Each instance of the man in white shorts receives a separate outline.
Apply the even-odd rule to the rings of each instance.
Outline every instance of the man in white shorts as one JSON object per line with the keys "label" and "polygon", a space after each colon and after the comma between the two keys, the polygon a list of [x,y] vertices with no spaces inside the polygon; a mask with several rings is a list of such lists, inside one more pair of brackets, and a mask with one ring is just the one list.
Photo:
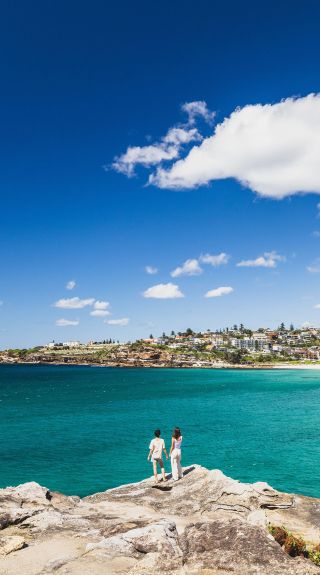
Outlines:
{"label": "man in white shorts", "polygon": [[163,462],[162,457],[162,452],[163,450],[168,460],[168,456],[169,457],[165,447],[165,441],[160,437],[161,433],[159,429],[156,429],[154,432],[155,437],[150,443],[149,447],[148,462],[151,458],[152,464],[153,462],[153,467],[155,482],[158,483],[158,479],[157,464],[159,463],[161,469],[162,477],[163,481],[166,481],[165,471]]}

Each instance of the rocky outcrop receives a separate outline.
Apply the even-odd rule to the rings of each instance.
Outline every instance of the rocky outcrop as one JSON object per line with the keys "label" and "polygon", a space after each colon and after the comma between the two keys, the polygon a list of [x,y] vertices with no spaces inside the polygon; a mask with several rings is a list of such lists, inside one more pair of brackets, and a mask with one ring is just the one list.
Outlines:
{"label": "rocky outcrop", "polygon": [[265,483],[244,484],[227,477],[220,471],[206,469],[195,465],[184,469],[184,478],[174,483],[168,475],[168,482],[154,485],[152,479],[116,488],[81,499],[51,492],[35,483],[29,483],[0,490],[0,575],[37,575],[54,573],[58,575],[158,575],[227,575],[305,575],[320,574],[320,568],[304,557],[291,558],[269,533],[268,524],[284,525],[296,535],[304,538],[307,544],[314,546],[320,542],[320,500],[280,493]]}
{"label": "rocky outcrop", "polygon": [[201,358],[199,359],[196,352],[192,351],[188,353],[178,352],[173,353],[167,349],[160,349],[156,351],[151,346],[145,346],[138,349],[132,349],[130,345],[122,345],[120,346],[115,346],[115,349],[98,353],[96,351],[88,349],[82,350],[52,350],[44,348],[40,351],[23,355],[10,355],[6,352],[0,353],[0,363],[12,364],[16,363],[31,364],[52,364],[75,365],[94,365],[110,367],[139,368],[214,368],[236,367],[235,366],[209,355],[206,359]]}

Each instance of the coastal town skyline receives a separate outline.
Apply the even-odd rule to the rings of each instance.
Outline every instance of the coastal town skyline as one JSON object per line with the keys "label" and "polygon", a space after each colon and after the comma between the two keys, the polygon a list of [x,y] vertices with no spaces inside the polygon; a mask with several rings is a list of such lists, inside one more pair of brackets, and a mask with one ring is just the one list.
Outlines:
{"label": "coastal town skyline", "polygon": [[96,1],[89,12],[85,3],[23,6],[17,11],[6,5],[2,26],[3,88],[0,96],[2,127],[1,214],[0,349],[30,347],[51,341],[119,340],[133,341],[151,334],[191,327],[195,330],[243,322],[254,327],[284,324],[320,326],[320,177],[317,154],[319,148],[320,118],[318,31],[319,5],[312,0],[305,6],[293,1],[291,8],[271,2],[265,10],[248,0],[240,6],[234,3],[218,5],[180,1],[162,11],[144,2],[134,7],[127,4],[125,22],[121,7]]}

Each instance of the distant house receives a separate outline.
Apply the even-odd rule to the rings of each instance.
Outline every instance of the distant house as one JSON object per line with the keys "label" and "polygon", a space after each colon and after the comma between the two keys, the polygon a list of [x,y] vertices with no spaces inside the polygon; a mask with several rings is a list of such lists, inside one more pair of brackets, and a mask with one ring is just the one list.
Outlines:
{"label": "distant house", "polygon": [[66,341],[68,342],[63,342],[63,347],[73,348],[80,347],[81,343],[78,341]]}
{"label": "distant house", "polygon": [[58,343],[53,341],[49,343],[45,346],[45,347],[49,349],[53,349],[60,348],[64,345],[62,343]]}

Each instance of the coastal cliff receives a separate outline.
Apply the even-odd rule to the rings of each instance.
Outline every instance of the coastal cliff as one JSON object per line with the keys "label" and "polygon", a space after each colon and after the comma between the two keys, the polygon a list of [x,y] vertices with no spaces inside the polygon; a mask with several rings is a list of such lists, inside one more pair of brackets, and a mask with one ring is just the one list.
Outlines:
{"label": "coastal cliff", "polygon": [[235,575],[305,575],[320,574],[320,569],[308,556],[317,561],[317,546],[320,542],[320,500],[278,492],[265,483],[244,484],[227,477],[219,470],[210,471],[196,464],[184,469],[184,478],[174,483],[168,475],[168,482],[154,485],[152,478],[82,498],[65,496],[49,490],[33,482],[0,490],[0,575],[37,575],[54,573],[58,575],[149,575],[153,574],[172,575],[225,575],[231,572]]}
{"label": "coastal cliff", "polygon": [[[283,367],[310,367],[310,365],[303,362],[275,362],[267,361],[265,357],[262,362],[243,361],[239,363],[235,360],[230,361],[220,358],[209,352],[198,352],[194,350],[188,352],[177,350],[173,351],[168,348],[156,348],[146,345],[115,345],[98,351],[94,348],[78,349],[62,349],[54,350],[43,348],[34,350],[11,350],[0,353],[0,364],[24,364],[67,365],[84,365],[123,368],[207,368],[211,369],[216,368],[221,369],[225,368],[260,369]],[[312,365],[317,368],[317,363]]]}

